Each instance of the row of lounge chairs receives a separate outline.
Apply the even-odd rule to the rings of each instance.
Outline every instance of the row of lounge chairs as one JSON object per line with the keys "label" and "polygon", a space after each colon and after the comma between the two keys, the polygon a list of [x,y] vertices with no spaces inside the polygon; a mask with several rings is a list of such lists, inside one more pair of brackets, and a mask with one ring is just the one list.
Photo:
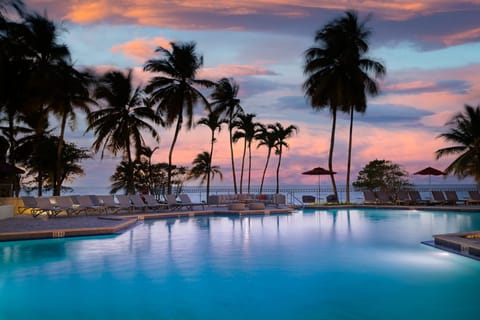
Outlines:
{"label": "row of lounge chairs", "polygon": [[82,214],[115,214],[120,211],[126,211],[131,214],[133,211],[160,210],[165,210],[169,211],[181,209],[187,209],[194,210],[195,207],[201,207],[203,211],[205,203],[193,203],[187,194],[179,194],[180,202],[175,195],[165,195],[165,201],[160,202],[152,195],[138,195],[85,195],[63,196],[41,197],[25,196],[20,198],[24,204],[18,207],[18,214],[29,213],[35,217],[42,215],[53,217],[60,214],[68,216]]}
{"label": "row of lounge chairs", "polygon": [[364,204],[384,204],[407,205],[456,205],[460,204],[471,205],[480,205],[480,193],[477,191],[469,191],[469,199],[459,199],[456,191],[431,191],[432,198],[428,199],[423,199],[419,191],[409,190],[400,191],[395,198],[390,197],[385,191],[378,191],[374,192],[369,190],[363,191],[364,197]]}

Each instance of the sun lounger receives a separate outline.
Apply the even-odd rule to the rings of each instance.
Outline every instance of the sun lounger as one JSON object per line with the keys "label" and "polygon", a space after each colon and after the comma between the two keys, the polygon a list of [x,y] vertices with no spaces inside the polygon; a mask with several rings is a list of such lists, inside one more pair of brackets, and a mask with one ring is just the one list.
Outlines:
{"label": "sun lounger", "polygon": [[168,205],[163,203],[158,202],[153,195],[149,194],[143,194],[145,195],[141,195],[145,204],[151,209],[167,209],[168,207]]}
{"label": "sun lounger", "polygon": [[69,215],[69,212],[63,208],[61,208],[57,205],[51,202],[50,198],[48,197],[39,197],[35,199],[37,204],[37,209],[31,214],[35,217],[40,216],[38,215],[44,214],[50,217],[56,216],[61,213],[65,211]]}
{"label": "sun lounger", "polygon": [[105,207],[100,205],[95,205],[89,195],[75,195],[77,196],[72,196],[72,200],[78,205],[78,208],[79,212],[85,212],[86,216],[89,213],[97,213],[101,214],[103,213],[107,214],[107,211]]}
{"label": "sun lounger", "polygon": [[23,204],[24,205],[18,206],[17,211],[18,214],[23,214],[28,212],[33,215],[35,215],[35,212],[39,209],[35,197],[31,196],[24,196],[20,198],[22,200]]}
{"label": "sun lounger", "polygon": [[73,214],[79,214],[79,213],[84,210],[78,207],[80,206],[74,204],[71,197],[69,196],[54,196],[50,198],[50,202],[58,209],[62,210],[69,216]]}
{"label": "sun lounger", "polygon": [[395,201],[395,204],[400,205],[407,205],[412,204],[412,201],[407,191],[403,190],[401,190],[397,193],[397,197]]}
{"label": "sun lounger", "polygon": [[[99,202],[99,205],[101,205],[105,208],[106,214],[115,214],[122,209],[120,205],[115,202],[115,199],[113,195],[97,195],[96,197]],[[127,208],[123,208],[124,209],[128,210],[130,208],[130,204]]]}
{"label": "sun lounger", "polygon": [[468,191],[470,199],[467,199],[465,203],[470,205],[477,204],[477,205],[480,204],[480,194],[479,192],[475,190],[476,191]]}
{"label": "sun lounger", "polygon": [[456,191],[445,191],[445,195],[447,203],[450,204],[455,205],[459,204],[463,204],[466,202],[459,199]]}
{"label": "sun lounger", "polygon": [[203,203],[193,203],[188,195],[189,194],[181,194],[179,195],[181,202],[181,204],[186,206],[190,208],[192,210],[194,210],[194,206],[195,207],[201,206],[203,211],[205,208],[205,204]]}
{"label": "sun lounger", "polygon": [[415,190],[409,190],[408,193],[412,202],[412,204],[417,205],[426,205],[430,204],[430,201],[426,199],[422,199],[422,198],[419,192]]}
{"label": "sun lounger", "polygon": [[442,191],[432,191],[433,201],[430,203],[435,204],[446,205],[451,203],[445,198],[445,197]]}
{"label": "sun lounger", "polygon": [[123,209],[125,209],[132,213],[133,210],[133,205],[130,199],[130,198],[125,195],[116,195],[116,197],[119,203],[119,206]]}
{"label": "sun lounger", "polygon": [[178,202],[176,196],[172,194],[168,194],[164,196],[167,202],[168,208],[170,210],[181,209],[190,207],[190,204],[183,204],[180,202]]}

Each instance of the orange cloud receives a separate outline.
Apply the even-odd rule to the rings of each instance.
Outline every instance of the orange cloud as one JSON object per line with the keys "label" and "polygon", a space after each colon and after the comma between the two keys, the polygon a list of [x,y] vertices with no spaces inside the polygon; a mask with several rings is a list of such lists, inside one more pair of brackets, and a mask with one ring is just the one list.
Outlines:
{"label": "orange cloud", "polygon": [[199,77],[202,78],[218,79],[224,77],[244,76],[257,75],[273,75],[274,73],[265,68],[260,66],[246,65],[229,65],[221,64],[216,67],[212,68],[205,68],[201,69],[199,73]]}
{"label": "orange cloud", "polygon": [[[192,19],[192,14],[198,14],[224,16],[236,16],[259,15],[286,17],[294,19],[299,19],[310,15],[312,9],[341,10],[355,9],[362,12],[373,12],[382,17],[393,20],[403,20],[426,12],[435,13],[448,11],[451,7],[451,0],[434,0],[416,1],[394,0],[390,1],[370,0],[355,2],[332,0],[315,1],[303,0],[233,0],[223,1],[221,6],[209,0],[182,1],[152,0],[119,1],[109,0],[85,1],[64,0],[61,4],[55,3],[55,5],[33,0],[27,1],[37,7],[47,5],[51,11],[61,13],[62,18],[66,18],[77,23],[89,23],[107,20],[132,22],[140,25],[157,26],[185,29],[189,28],[202,29],[215,28],[215,20],[199,22]],[[233,26],[231,28],[241,28]]]}
{"label": "orange cloud", "polygon": [[99,1],[89,1],[81,3],[75,2],[70,5],[70,9],[66,17],[71,20],[78,23],[87,23],[101,20],[110,15],[115,14],[122,14],[115,6],[110,6],[109,1],[107,0],[101,0]]}
{"label": "orange cloud", "polygon": [[475,41],[479,39],[480,39],[480,28],[476,28],[468,30],[458,33],[449,35],[444,37],[442,41],[447,46],[463,44],[463,43]]}
{"label": "orange cloud", "polygon": [[110,49],[114,53],[121,53],[126,56],[137,62],[143,63],[149,59],[154,58],[155,54],[154,50],[158,47],[163,47],[169,49],[171,40],[166,39],[162,37],[157,37],[150,39],[144,38],[136,39],[132,41],[114,46]]}

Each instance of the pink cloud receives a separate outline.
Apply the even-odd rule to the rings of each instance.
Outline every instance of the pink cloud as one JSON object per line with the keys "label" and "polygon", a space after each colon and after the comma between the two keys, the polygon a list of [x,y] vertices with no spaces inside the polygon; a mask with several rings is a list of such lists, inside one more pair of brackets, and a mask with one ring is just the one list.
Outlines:
{"label": "pink cloud", "polygon": [[431,36],[426,38],[429,40],[433,40],[438,41],[443,43],[447,46],[451,46],[458,45],[469,42],[474,42],[480,40],[480,28],[473,28],[460,32],[446,35],[442,36]]}
{"label": "pink cloud", "polygon": [[251,65],[239,65],[233,64],[229,65],[221,64],[215,67],[206,67],[200,70],[199,75],[200,78],[219,79],[225,77],[245,76],[260,75],[275,75],[275,73],[261,66]]}
{"label": "pink cloud", "polygon": [[136,39],[128,42],[117,45],[111,48],[112,53],[120,53],[132,59],[133,61],[143,63],[150,59],[155,57],[155,49],[159,47],[170,49],[170,42],[173,40],[169,40],[162,37],[150,38],[152,39],[144,38]]}
{"label": "pink cloud", "polygon": [[[155,26],[184,29],[215,29],[216,21],[204,19],[200,22],[191,19],[192,14],[205,15],[243,17],[255,15],[265,15],[300,19],[310,15],[312,9],[338,10],[342,11],[352,9],[356,9],[362,12],[374,12],[378,15],[387,19],[402,20],[427,12],[436,13],[448,11],[451,7],[451,1],[445,0],[406,1],[396,0],[386,2],[377,0],[363,1],[356,3],[331,0],[316,1],[298,0],[294,1],[280,0],[261,0],[249,1],[232,0],[219,5],[208,0],[182,1],[152,0],[118,1],[110,0],[80,1],[68,0],[62,1],[28,0],[25,2],[35,8],[48,8],[50,14],[79,23],[89,23],[108,20],[113,21],[127,21],[142,25]],[[231,27],[241,29],[240,25]]]}

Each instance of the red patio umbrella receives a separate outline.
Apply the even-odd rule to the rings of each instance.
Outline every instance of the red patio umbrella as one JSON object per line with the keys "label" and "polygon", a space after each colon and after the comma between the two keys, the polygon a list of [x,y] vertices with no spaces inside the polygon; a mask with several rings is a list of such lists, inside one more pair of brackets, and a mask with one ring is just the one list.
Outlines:
{"label": "red patio umbrella", "polygon": [[310,170],[304,172],[301,174],[308,175],[317,175],[318,177],[318,200],[320,200],[320,177],[321,175],[325,175],[336,174],[336,172],[332,171],[330,171],[321,167],[317,167]]}
{"label": "red patio umbrella", "polygon": [[429,177],[429,186],[431,183],[431,176],[434,175],[432,176],[446,175],[445,172],[442,171],[438,169],[432,167],[428,167],[414,173],[414,175],[428,175]]}

